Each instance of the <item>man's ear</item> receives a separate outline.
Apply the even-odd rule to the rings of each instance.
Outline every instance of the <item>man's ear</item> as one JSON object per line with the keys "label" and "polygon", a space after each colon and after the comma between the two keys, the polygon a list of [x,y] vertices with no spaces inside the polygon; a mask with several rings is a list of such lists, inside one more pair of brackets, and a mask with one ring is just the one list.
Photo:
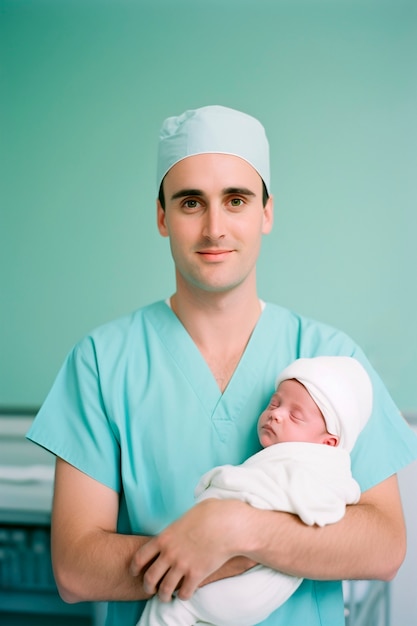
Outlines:
{"label": "man's ear", "polygon": [[273,197],[271,194],[268,198],[263,210],[264,214],[263,217],[263,221],[262,234],[268,234],[271,232],[273,224],[273,208],[274,206]]}
{"label": "man's ear", "polygon": [[164,237],[168,237],[169,235],[166,223],[166,216],[165,211],[163,208],[158,198],[156,203],[157,213],[157,225],[159,233]]}

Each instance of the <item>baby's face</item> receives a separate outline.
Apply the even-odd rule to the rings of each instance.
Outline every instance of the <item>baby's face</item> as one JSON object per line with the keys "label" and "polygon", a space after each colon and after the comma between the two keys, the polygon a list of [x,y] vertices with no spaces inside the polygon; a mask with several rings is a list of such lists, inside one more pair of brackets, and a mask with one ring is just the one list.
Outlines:
{"label": "baby's face", "polygon": [[290,442],[303,442],[320,443],[330,445],[337,445],[337,437],[330,435],[327,431],[323,415],[303,385],[296,380],[292,379],[283,381],[273,395],[267,408],[260,416],[258,423],[258,437],[263,448],[277,443]]}

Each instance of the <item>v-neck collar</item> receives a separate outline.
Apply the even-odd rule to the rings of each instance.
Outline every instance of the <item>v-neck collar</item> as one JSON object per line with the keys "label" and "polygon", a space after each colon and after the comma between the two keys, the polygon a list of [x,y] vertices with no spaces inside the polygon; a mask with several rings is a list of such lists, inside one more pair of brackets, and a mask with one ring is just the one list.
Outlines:
{"label": "v-neck collar", "polygon": [[269,311],[266,305],[253,331],[242,356],[224,392],[222,393],[206,361],[189,334],[175,314],[165,302],[160,301],[147,310],[152,324],[157,332],[160,339],[182,373],[185,376],[207,415],[211,420],[221,439],[227,438],[230,427],[238,418],[241,411],[247,402],[262,373],[259,363],[261,356],[269,346],[268,323]]}

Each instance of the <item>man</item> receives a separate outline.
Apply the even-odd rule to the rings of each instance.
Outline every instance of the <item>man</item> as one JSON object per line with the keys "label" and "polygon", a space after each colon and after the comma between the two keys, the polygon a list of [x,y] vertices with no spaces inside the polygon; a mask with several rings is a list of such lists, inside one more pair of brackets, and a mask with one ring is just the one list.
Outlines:
{"label": "man", "polygon": [[[202,108],[165,121],[161,131],[158,158],[158,228],[162,236],[169,237],[176,275],[176,291],[169,300],[151,305],[100,328],[81,341],[69,355],[28,436],[57,455],[52,525],[52,551],[55,575],[62,597],[67,601],[110,600],[107,625],[135,625],[143,607],[139,602],[156,593],[167,602],[176,588],[181,599],[189,598],[198,585],[242,572],[257,563],[306,579],[294,595],[264,623],[279,626],[320,625],[340,626],[344,623],[340,580],[347,578],[393,578],[406,553],[404,523],[395,472],[417,457],[417,442],[359,348],[344,334],[258,299],[256,284],[256,263],[263,235],[271,232],[274,205],[270,193],[268,141],[258,120],[239,112],[218,106]],[[217,464],[239,463],[259,449],[256,434],[256,418],[272,393],[277,373],[298,357],[340,353],[360,359],[373,379],[374,412],[352,453],[353,474],[364,492],[359,503],[349,508],[343,520],[326,528],[308,527],[290,514],[257,510],[242,502],[207,500],[193,507],[193,491],[200,475]]]}

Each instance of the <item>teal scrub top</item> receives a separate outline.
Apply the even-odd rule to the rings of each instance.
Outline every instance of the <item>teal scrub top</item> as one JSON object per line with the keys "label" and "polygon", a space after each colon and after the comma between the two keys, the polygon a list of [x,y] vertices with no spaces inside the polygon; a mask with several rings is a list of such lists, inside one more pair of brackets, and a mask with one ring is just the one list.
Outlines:
{"label": "teal scrub top", "polygon": [[[240,463],[260,449],[256,430],[257,420],[273,392],[278,373],[296,358],[320,355],[349,355],[361,361],[371,376],[374,388],[374,407],[372,416],[359,438],[352,454],[352,471],[363,492],[417,458],[417,439],[400,414],[381,381],[360,350],[348,336],[328,326],[306,318],[273,304],[266,305],[230,382],[222,395],[207,364],[186,330],[166,303],[161,301],[140,309],[132,314],[102,326],[80,341],[69,354],[27,437],[120,494],[118,529],[121,533],[153,535],[193,506],[195,487],[201,475],[216,465]],[[342,583],[305,580],[292,597],[262,624],[270,626],[344,626]],[[142,609],[141,602],[111,602],[106,626],[135,626]]]}

